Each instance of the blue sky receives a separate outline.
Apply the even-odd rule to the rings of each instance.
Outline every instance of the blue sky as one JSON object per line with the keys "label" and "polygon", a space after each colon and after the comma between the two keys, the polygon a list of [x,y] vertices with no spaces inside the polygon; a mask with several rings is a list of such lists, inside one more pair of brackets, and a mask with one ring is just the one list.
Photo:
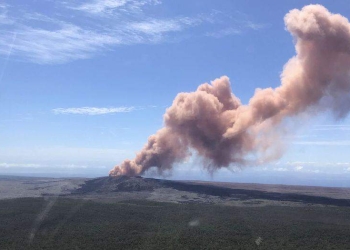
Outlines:
{"label": "blue sky", "polygon": [[[136,152],[141,149],[149,136],[162,126],[162,116],[178,92],[194,91],[199,84],[227,75],[231,80],[233,92],[246,104],[256,88],[275,87],[280,84],[279,76],[287,60],[295,54],[293,40],[284,27],[283,17],[289,10],[313,3],[320,3],[333,12],[350,18],[350,6],[347,1],[244,1],[222,0],[218,1],[114,0],[62,1],[43,0],[13,0],[0,2],[0,174],[40,175],[45,176],[106,176],[111,168],[126,158],[133,158]],[[287,152],[279,161],[263,166],[258,166],[232,172],[227,170],[219,171],[213,177],[203,171],[195,160],[176,167],[171,178],[180,179],[197,179],[231,181],[315,185],[349,186],[350,174],[350,120],[334,121],[326,113],[313,118],[306,118],[295,125],[295,134],[286,138]]]}

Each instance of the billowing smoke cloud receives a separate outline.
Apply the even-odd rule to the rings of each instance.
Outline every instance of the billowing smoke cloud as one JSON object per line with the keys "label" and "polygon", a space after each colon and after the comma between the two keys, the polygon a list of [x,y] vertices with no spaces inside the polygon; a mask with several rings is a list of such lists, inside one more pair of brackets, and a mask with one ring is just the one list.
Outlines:
{"label": "billowing smoke cloud", "polygon": [[344,117],[350,110],[350,24],[346,18],[332,13],[322,6],[318,5],[309,5],[300,10],[292,10],[285,17],[286,28],[295,39],[296,55],[287,62],[281,75],[281,85],[276,88],[257,89],[247,105],[242,105],[238,98],[232,94],[228,77],[224,76],[210,83],[201,84],[195,92],[178,94],[171,107],[167,109],[164,118],[165,126],[155,134],[149,137],[148,142],[134,160],[126,160],[120,165],[110,171],[110,175],[137,175],[143,173],[152,167],[156,167],[159,173],[171,169],[175,163],[182,162],[190,155],[191,150],[195,150],[199,156],[206,160],[208,169],[213,170],[233,164],[243,165],[253,161],[258,162],[265,162],[280,157],[281,153],[279,147],[281,133],[279,132],[286,118],[294,119],[303,114],[311,114],[316,112],[329,110],[338,118]]}

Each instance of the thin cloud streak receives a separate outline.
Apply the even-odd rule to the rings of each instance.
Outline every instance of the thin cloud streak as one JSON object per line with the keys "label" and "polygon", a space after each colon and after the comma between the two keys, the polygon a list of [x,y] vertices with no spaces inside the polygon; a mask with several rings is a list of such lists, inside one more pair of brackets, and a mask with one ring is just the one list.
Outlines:
{"label": "thin cloud streak", "polygon": [[125,113],[130,112],[135,110],[135,108],[133,107],[125,107],[123,106],[121,107],[104,108],[92,107],[70,108],[57,108],[52,110],[54,114],[62,114],[67,115],[65,114],[82,115],[100,115],[118,113]]}
{"label": "thin cloud streak", "polygon": [[72,7],[72,9],[79,10],[94,14],[109,11],[107,10],[112,10],[126,5],[126,4],[131,1],[125,0],[102,0],[97,1],[94,1],[89,3],[85,3],[81,5],[76,7]]}
{"label": "thin cloud streak", "polygon": [[228,36],[236,35],[240,35],[246,31],[251,30],[258,31],[267,27],[269,25],[263,24],[255,23],[251,21],[234,21],[237,23],[232,27],[230,27],[222,29],[212,32],[208,32],[207,31],[206,36],[216,38],[220,38]]}
{"label": "thin cloud streak", "polygon": [[245,23],[245,27],[249,28],[253,30],[260,30],[265,28],[270,25],[265,24],[255,23],[251,21],[246,21]]}
{"label": "thin cloud streak", "polygon": [[347,171],[350,169],[349,165],[350,164],[345,162],[343,163],[333,163],[329,162],[324,164],[323,163],[319,163],[313,162],[315,163],[301,162],[288,162],[286,163],[281,163],[275,164],[271,166],[260,168],[256,168],[255,171],[260,172],[281,172],[310,174],[319,174],[323,173],[332,174],[348,174],[350,171]]}
{"label": "thin cloud streak", "polygon": [[276,163],[276,165],[295,166],[300,166],[317,167],[350,167],[350,162],[323,162],[305,161],[288,161],[290,162],[282,163]]}
{"label": "thin cloud streak", "polygon": [[161,1],[157,0],[141,0],[143,1],[135,0],[96,0],[76,6],[70,6],[69,8],[82,11],[91,14],[106,14],[111,13],[116,10],[129,11],[140,11],[140,8],[145,5],[156,5],[161,3]]}
{"label": "thin cloud streak", "polygon": [[238,35],[242,33],[242,30],[241,30],[237,28],[228,28],[213,32],[209,32],[205,35],[209,37],[219,38],[226,37],[224,36]]}
{"label": "thin cloud streak", "polygon": [[[90,57],[97,52],[102,50],[107,46],[120,43],[119,39],[109,35],[81,29],[77,26],[69,25],[56,30],[35,29],[35,28],[26,27],[22,30],[17,31],[17,38],[15,42],[12,46],[12,52],[21,58],[25,58],[30,61],[42,64],[61,63],[77,59],[85,59]],[[6,47],[13,35],[10,33],[3,33],[1,36],[0,47]]]}
{"label": "thin cloud streak", "polygon": [[278,166],[273,168],[265,167],[262,169],[258,169],[258,171],[281,171],[283,170],[280,169],[285,169],[282,171],[284,171],[293,172],[314,173],[318,173],[339,174],[346,173],[347,175],[350,171],[350,162],[325,162],[305,161],[290,161],[286,162],[278,162],[274,164],[274,166]]}
{"label": "thin cloud streak", "polygon": [[134,32],[139,32],[151,35],[159,34],[169,32],[180,31],[184,29],[186,27],[198,24],[203,21],[198,19],[190,18],[177,18],[179,19],[175,19],[161,20],[153,19],[145,21],[132,23],[129,25],[129,29],[133,31]]}
{"label": "thin cloud streak", "polygon": [[10,17],[9,19],[7,8],[8,10],[8,5],[3,3],[0,3],[0,25],[8,25],[13,23],[13,19],[12,21]]}
{"label": "thin cloud streak", "polygon": [[40,168],[41,165],[40,164],[28,163],[17,163],[19,164],[13,163],[8,163],[4,162],[6,163],[0,163],[0,168],[11,168],[15,167],[26,168]]}

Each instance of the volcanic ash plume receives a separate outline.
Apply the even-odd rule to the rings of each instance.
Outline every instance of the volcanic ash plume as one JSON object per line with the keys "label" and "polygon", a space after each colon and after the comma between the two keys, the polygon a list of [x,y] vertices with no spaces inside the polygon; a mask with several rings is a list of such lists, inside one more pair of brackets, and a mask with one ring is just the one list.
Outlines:
{"label": "volcanic ash plume", "polygon": [[309,5],[300,10],[293,9],[285,17],[286,28],[295,39],[296,55],[287,62],[281,75],[281,84],[278,88],[257,89],[247,105],[242,105],[239,99],[232,94],[228,77],[224,76],[210,83],[201,84],[195,92],[178,94],[171,107],[167,109],[164,118],[165,126],[155,134],[149,137],[148,142],[134,160],[126,160],[120,165],[110,171],[111,176],[126,175],[132,176],[141,174],[152,167],[156,167],[159,173],[171,169],[174,164],[186,160],[190,155],[190,149],[196,151],[198,155],[208,162],[207,167],[212,170],[234,164],[243,165],[252,161],[259,162],[265,162],[279,157],[281,153],[278,148],[280,136],[277,128],[283,127],[283,121],[287,118],[296,118],[301,114],[310,114],[319,111],[329,110],[338,118],[344,117],[350,110],[350,24],[346,18],[340,15],[332,14],[325,8],[319,5]]}

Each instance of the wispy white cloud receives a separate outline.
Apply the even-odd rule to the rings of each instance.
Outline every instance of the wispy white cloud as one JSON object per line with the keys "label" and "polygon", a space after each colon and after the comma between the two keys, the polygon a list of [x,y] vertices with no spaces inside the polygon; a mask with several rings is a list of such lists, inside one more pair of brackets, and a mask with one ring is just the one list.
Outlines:
{"label": "wispy white cloud", "polygon": [[9,17],[7,13],[8,13],[8,5],[4,4],[5,3],[0,3],[0,24],[3,25],[8,25],[13,23],[13,20]]}
{"label": "wispy white cloud", "polygon": [[114,107],[108,108],[88,107],[82,107],[80,108],[58,108],[51,110],[56,114],[69,114],[88,115],[99,115],[117,113],[124,113],[133,111],[136,109],[133,107]]}
{"label": "wispy white cloud", "polygon": [[141,7],[145,5],[154,5],[159,4],[162,2],[159,0],[95,0],[76,6],[71,6],[70,8],[77,10],[83,11],[92,14],[102,14],[111,13],[116,10],[120,10],[124,11],[128,10],[131,11],[140,10],[140,6]]}
{"label": "wispy white cloud", "polygon": [[318,164],[317,162],[307,161],[308,162],[302,161],[289,161],[287,162],[280,162],[276,163],[276,165],[280,165],[293,166],[293,167],[296,166],[310,165],[313,166]]}
{"label": "wispy white cloud", "polygon": [[[199,25],[202,21],[195,18],[180,17],[171,19],[151,19],[143,21],[129,21],[125,23],[121,23],[113,28],[106,27],[102,29],[87,28],[83,28],[77,25],[65,22],[61,22],[39,14],[26,16],[31,20],[35,19],[44,22],[55,23],[51,29],[24,25],[18,25],[9,30],[4,30],[0,35],[0,54],[6,54],[11,47],[13,56],[37,63],[44,64],[63,63],[74,60],[90,58],[96,54],[112,49],[115,45],[130,45],[137,44],[158,43],[166,40],[165,34],[172,32],[179,32],[195,25]],[[13,38],[15,34],[15,41]]]}
{"label": "wispy white cloud", "polygon": [[[235,25],[227,28],[228,21],[220,20],[230,18],[220,12],[214,11],[206,14],[200,13],[189,16],[174,16],[165,18],[149,11],[148,7],[160,4],[160,0],[91,0],[87,2],[65,2],[57,7],[55,14],[49,16],[45,12],[29,11],[22,6],[11,6],[0,3],[0,54],[7,56],[10,47],[12,52],[12,56],[18,60],[29,61],[41,64],[48,64],[63,63],[80,59],[85,59],[115,48],[120,45],[149,44],[178,40],[176,35],[201,25],[208,25],[199,31],[199,35],[213,36],[217,38],[238,33],[246,29],[257,30],[264,27],[246,20],[240,21],[234,21]],[[189,37],[193,36],[193,32],[187,33]]]}
{"label": "wispy white cloud", "polygon": [[295,171],[299,171],[303,170],[304,167],[302,166],[297,166],[293,169],[295,169]]}
{"label": "wispy white cloud", "polygon": [[248,30],[252,30],[257,31],[266,28],[268,25],[265,24],[255,23],[251,21],[240,20],[236,20],[233,26],[221,29],[206,33],[206,36],[217,38],[221,38],[223,37],[235,35],[239,35],[243,33]]}
{"label": "wispy white cloud", "polygon": [[305,161],[292,161],[288,162],[275,164],[278,165],[293,166],[297,167],[301,166],[310,167],[350,167],[350,162],[323,162]]}
{"label": "wispy white cloud", "polygon": [[[304,166],[300,165],[294,166],[286,164],[284,165],[280,164],[283,166],[279,167],[266,167],[258,169],[257,169],[258,171],[273,172],[288,172],[293,173],[291,172],[308,173],[322,173],[326,171],[323,171],[327,169],[323,168],[317,167]],[[338,171],[339,173],[339,168]]]}
{"label": "wispy white cloud", "polygon": [[255,168],[255,171],[259,172],[278,173],[298,174],[298,175],[307,174],[320,174],[335,175],[350,174],[350,162],[327,162],[305,161],[290,161],[286,162],[280,162],[262,167]]}
{"label": "wispy white cloud", "polygon": [[92,2],[85,3],[76,7],[71,7],[74,9],[88,12],[89,13],[99,13],[109,11],[126,5],[126,4],[131,1],[125,0],[96,0]]}
{"label": "wispy white cloud", "polygon": [[314,173],[319,174],[317,173],[321,173],[325,172],[319,169],[304,169],[303,167],[302,171],[308,173]]}
{"label": "wispy white cloud", "polygon": [[216,38],[220,38],[228,36],[237,35],[239,35],[248,30],[259,30],[264,28],[268,25],[260,24],[249,23],[249,25],[243,25],[243,26],[238,24],[233,27],[226,28],[211,32],[207,32],[206,35],[207,36]]}
{"label": "wispy white cloud", "polygon": [[350,162],[325,162],[305,161],[290,161],[286,162],[279,162],[273,165],[278,166],[277,168],[266,168],[263,170],[268,171],[276,171],[280,168],[287,169],[285,170],[291,172],[314,173],[325,173],[334,174],[349,173],[350,171]]}
{"label": "wispy white cloud", "polygon": [[17,56],[22,57],[34,62],[43,63],[60,63],[72,60],[88,58],[98,51],[100,51],[110,45],[120,43],[119,38],[110,36],[110,35],[82,29],[80,27],[72,25],[68,25],[56,30],[51,30],[39,29],[28,27],[16,31],[16,40],[13,42],[13,33],[7,32],[0,34],[0,50],[9,46],[9,44],[12,45],[12,52]]}
{"label": "wispy white cloud", "polygon": [[134,32],[140,32],[151,35],[159,34],[163,33],[168,32],[180,31],[186,27],[197,24],[199,23],[198,19],[186,18],[178,18],[176,19],[169,19],[161,20],[153,19],[145,21],[139,22],[130,23],[128,27],[128,28]]}
{"label": "wispy white cloud", "polygon": [[242,30],[238,28],[230,27],[232,28],[227,28],[220,30],[212,32],[210,32],[206,33],[206,36],[208,36],[216,38],[221,38],[227,36],[233,35],[237,35],[242,33]]}
{"label": "wispy white cloud", "polygon": [[273,168],[273,171],[284,172],[288,171],[288,169],[286,168],[280,167],[278,168]]}
{"label": "wispy white cloud", "polygon": [[250,21],[245,21],[244,26],[247,28],[249,28],[253,30],[260,30],[265,28],[269,25],[265,24],[257,23]]}
{"label": "wispy white cloud", "polygon": [[38,168],[42,165],[39,164],[29,163],[0,163],[0,168],[11,168],[15,167],[26,168]]}

